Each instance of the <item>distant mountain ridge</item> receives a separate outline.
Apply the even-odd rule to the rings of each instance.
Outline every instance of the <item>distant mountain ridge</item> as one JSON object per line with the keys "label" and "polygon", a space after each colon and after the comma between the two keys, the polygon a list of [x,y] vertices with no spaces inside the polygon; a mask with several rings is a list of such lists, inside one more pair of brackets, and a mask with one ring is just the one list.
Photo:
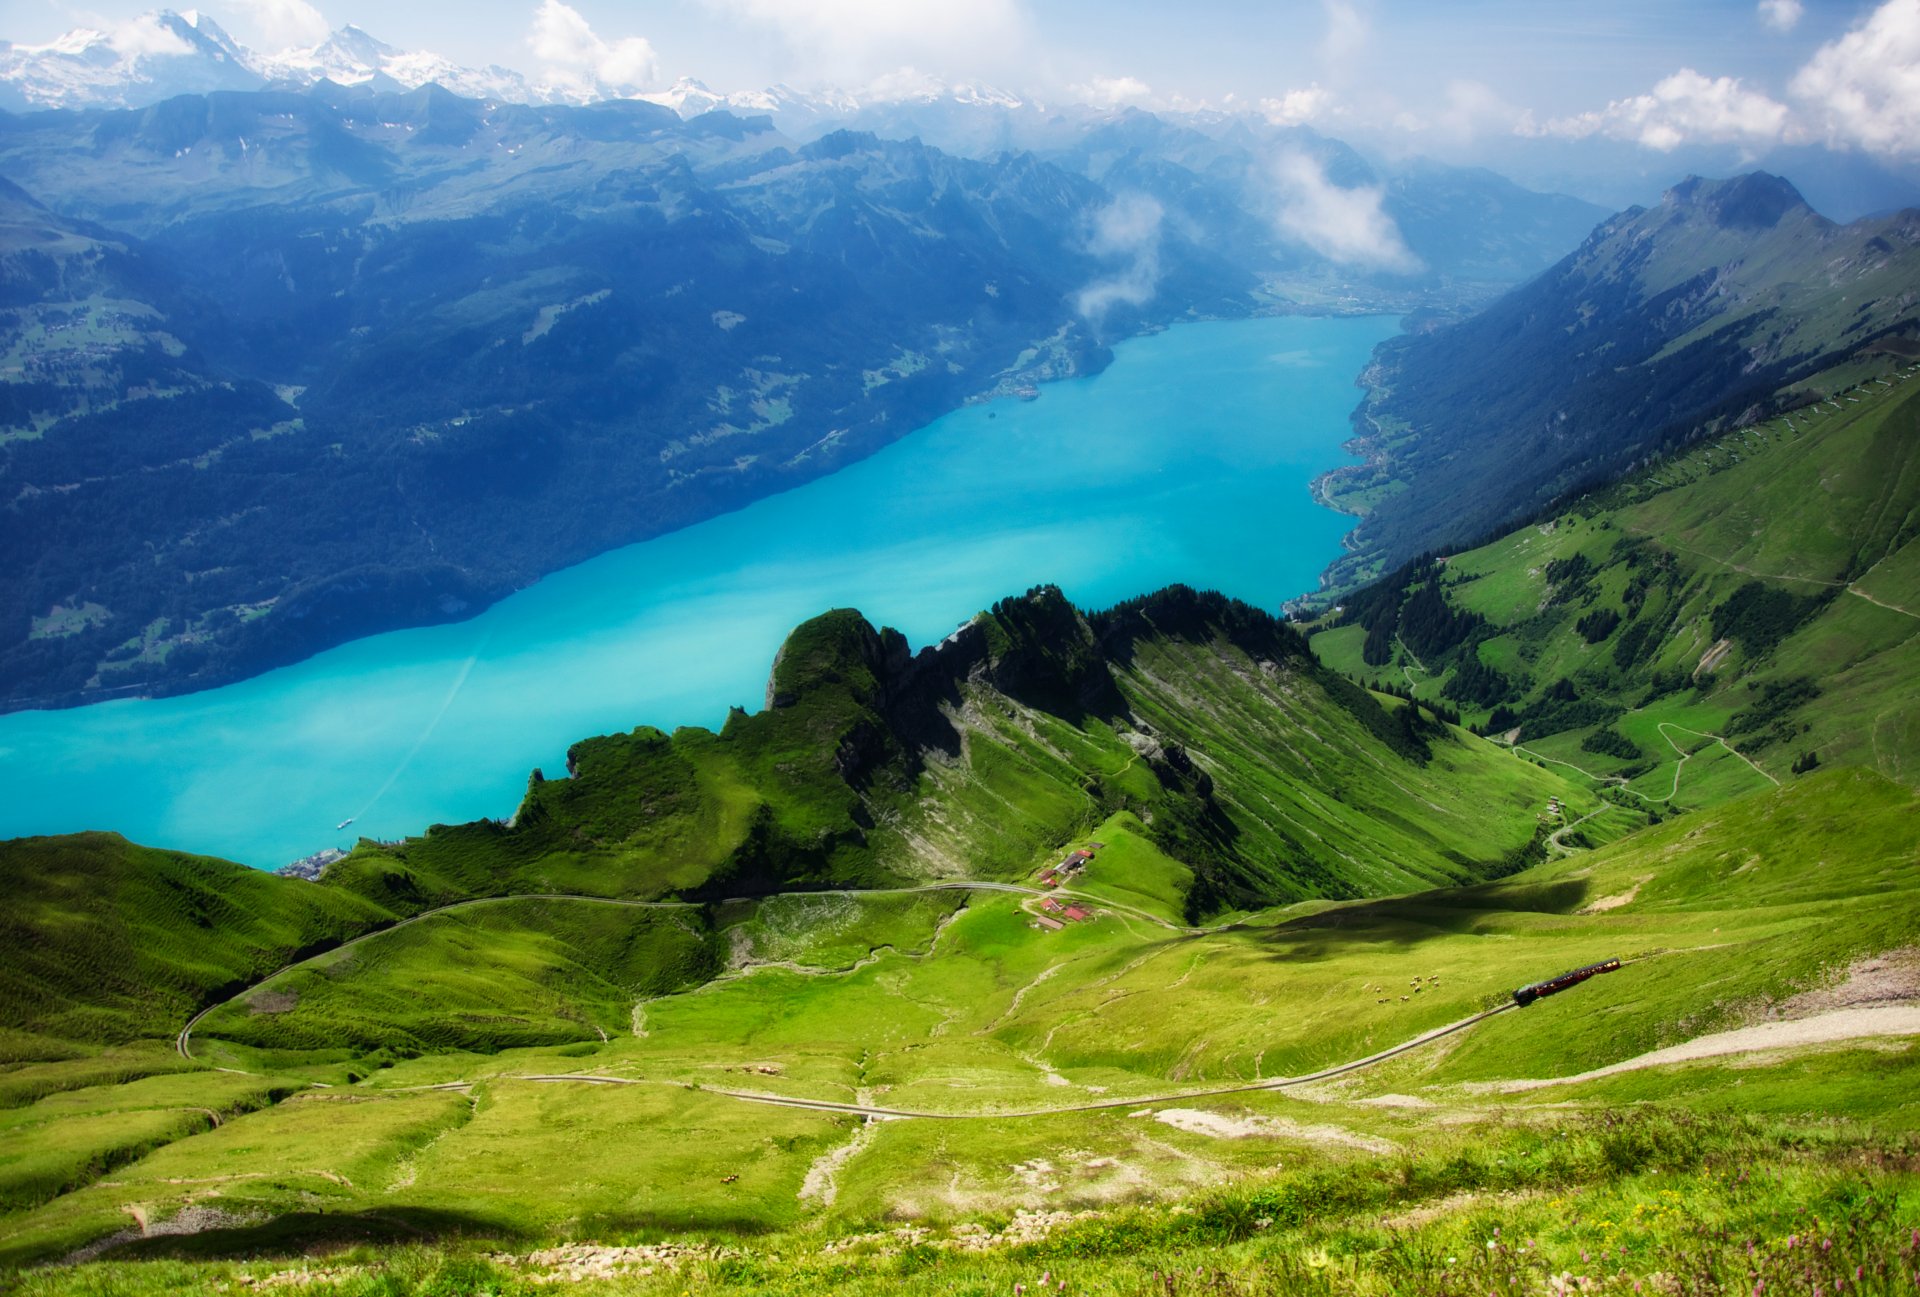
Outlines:
{"label": "distant mountain ridge", "polygon": [[[559,567],[832,471],[985,391],[1098,367],[1107,353],[1074,294],[1113,268],[1085,234],[1111,194],[1025,154],[986,163],[847,132],[799,146],[759,120],[713,114],[687,122],[650,103],[541,108],[463,99],[435,86],[401,95],[323,85],[312,90],[188,96],[136,111],[0,116],[0,169],[33,195],[0,258],[3,344],[20,366],[0,453],[0,537],[17,562],[0,579],[0,690],[14,705],[225,680],[373,630],[455,617]],[[1160,242],[1153,301],[1113,304],[1099,323],[1113,337],[1190,314],[1246,314],[1256,307],[1249,273],[1171,230]]]}
{"label": "distant mountain ridge", "polygon": [[[1112,124],[1101,150],[1053,161],[1029,151],[958,158],[921,142],[842,130],[801,144],[761,116],[678,113],[645,101],[543,106],[323,81],[309,88],[183,95],[139,109],[0,114],[0,172],[44,207],[0,261],[17,370],[0,389],[0,535],[24,561],[0,575],[0,707],[206,687],[378,630],[460,617],[558,567],[689,523],[843,466],[976,396],[1100,368],[1107,341],[1180,319],[1299,309],[1397,309],[1483,297],[1572,240],[1583,206],[1453,170],[1425,191],[1435,227],[1493,205],[1476,245],[1444,249],[1409,218],[1407,237],[1435,258],[1416,273],[1345,266],[1285,239],[1258,214],[1259,176],[1243,146],[1132,114]],[[138,282],[110,282],[97,260],[48,262],[68,226],[97,229]],[[1290,140],[1339,176],[1372,174],[1346,146],[1306,133]],[[1102,244],[1098,223],[1119,209],[1142,215],[1132,243]],[[1201,175],[1214,157],[1235,159],[1246,184]],[[1093,304],[1084,294],[1119,277],[1126,291]]]}
{"label": "distant mountain ridge", "polygon": [[1778,390],[1882,340],[1913,337],[1920,314],[1920,209],[1838,225],[1815,213],[1786,179],[1758,172],[1721,181],[1691,178],[1669,190],[1657,207],[1629,209],[1601,224],[1581,248],[1544,274],[1462,322],[1388,341],[1376,353],[1359,441],[1371,463],[1327,478],[1329,499],[1364,516],[1350,543],[1355,552],[1330,574],[1336,586],[1364,578],[1427,549],[1465,543],[1573,488],[1610,480],[1649,455],[1705,431],[1769,413]]}
{"label": "distant mountain ridge", "polygon": [[369,84],[388,90],[408,90],[432,83],[460,94],[522,102],[572,102],[614,95],[622,87],[542,85],[503,67],[467,68],[430,53],[400,51],[350,23],[314,46],[264,54],[240,44],[206,13],[161,10],[147,13],[115,30],[76,29],[43,46],[0,43],[0,109],[23,111],[42,109],[139,108],[184,94],[259,90],[274,84],[311,85],[327,79],[342,85]]}

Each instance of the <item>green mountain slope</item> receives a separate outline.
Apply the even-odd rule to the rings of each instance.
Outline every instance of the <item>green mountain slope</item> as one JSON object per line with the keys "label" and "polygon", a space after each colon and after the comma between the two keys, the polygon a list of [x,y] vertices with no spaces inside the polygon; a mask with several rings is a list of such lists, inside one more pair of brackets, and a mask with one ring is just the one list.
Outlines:
{"label": "green mountain slope", "polygon": [[1185,907],[1193,915],[1316,895],[1355,895],[1477,877],[1503,869],[1533,838],[1538,810],[1559,786],[1506,761],[1493,749],[1403,705],[1392,709],[1318,665],[1294,631],[1253,608],[1178,588],[1104,613],[1083,617],[1050,588],[999,604],[941,644],[910,658],[903,638],[844,611],[799,627],[776,659],[765,712],[733,715],[719,732],[642,730],[576,744],[565,780],[536,776],[513,823],[442,827],[392,849],[367,844],[327,874],[370,895],[449,899],[501,889],[578,891],[617,896],[728,896],[819,885],[866,886],[946,877],[1019,878],[1045,853],[1120,810],[1141,816],[1155,840],[1194,869]]}
{"label": "green mountain slope", "polygon": [[1570,503],[1561,514],[1439,563],[1421,559],[1347,602],[1338,627],[1315,635],[1315,649],[1331,663],[1458,705],[1470,721],[1512,737],[1560,769],[1588,772],[1626,803],[1653,808],[1707,804],[1821,764],[1865,764],[1907,785],[1920,779],[1920,708],[1911,685],[1920,675],[1920,387],[1911,370],[1865,381],[1811,404],[1815,384],[1790,393],[1794,412],[1725,433]]}
{"label": "green mountain slope", "polygon": [[[318,1248],[352,1246],[312,1282],[353,1284],[376,1272],[395,1291],[429,1291],[461,1263],[502,1292],[567,1263],[648,1265],[684,1289],[702,1255],[672,1248],[720,1236],[739,1256],[700,1283],[717,1291],[825,1291],[854,1273],[889,1277],[899,1247],[928,1245],[914,1272],[945,1283],[1019,1243],[1124,1269],[1130,1249],[1160,1265],[1179,1246],[1192,1264],[1243,1264],[1235,1243],[1400,1210],[1446,1219],[1459,1192],[1520,1191],[1476,1207],[1477,1246],[1521,1221],[1561,1270],[1604,1237],[1631,1279],[1668,1264],[1657,1218],[1606,1230],[1592,1212],[1613,1193],[1656,1204],[1719,1202],[1734,1163],[1802,1209],[1837,1175],[1854,1187],[1821,1228],[1854,1220],[1862,1190],[1904,1192],[1898,1167],[1872,1155],[1915,1127],[1911,1050],[1897,1040],[1916,993],[1898,951],[1920,929],[1911,790],[1861,770],[1829,771],[1488,885],[1266,911],[1224,929],[1179,933],[1096,901],[1090,920],[1045,931],[1033,897],[978,892],[963,904],[816,895],[716,909],[728,969],[693,991],[636,982],[627,1029],[610,1016],[620,951],[660,925],[648,911],[578,902],[525,902],[424,919],[263,987],[206,1020],[201,1055],[269,1077],[249,1089],[214,1071],[53,1095],[5,1114],[23,1205],[0,1214],[0,1261],[15,1266],[117,1239],[121,1270],[47,1271],[30,1279],[51,1293],[90,1283],[233,1283],[230,1255],[268,1272]],[[1611,955],[1623,970],[1352,1075],[1301,1089],[1220,1091],[1356,1060],[1501,1002],[1515,984]],[[588,1027],[576,1042],[467,1053],[452,1036],[400,1061],[374,1043],[436,1017],[451,1025],[577,1015]],[[1245,1210],[1238,1233],[1140,1234],[1128,1207],[1185,1199],[1196,1214]],[[955,1119],[862,1122],[847,1113],[768,1105],[768,1098],[953,1114]],[[1760,1185],[1726,1198],[1729,1220],[1776,1209]],[[1576,1199],[1578,1220],[1518,1216],[1552,1200]],[[219,1111],[222,1125],[155,1123],[193,1107]],[[108,1176],[86,1166],[125,1147],[137,1150]],[[642,1255],[610,1250],[635,1237],[671,1247]],[[1721,1189],[1683,1177],[1713,1161]],[[1722,1244],[1702,1238],[1691,1255],[1705,1266]],[[1685,1044],[1697,1061],[1654,1053]]]}
{"label": "green mountain slope", "polygon": [[[797,628],[774,662],[766,711],[733,714],[719,732],[641,730],[577,743],[564,779],[536,774],[514,819],[439,827],[395,845],[365,842],[316,886],[215,861],[133,847],[113,835],[18,840],[3,847],[12,893],[0,986],[10,1025],[47,1036],[103,1042],[170,1036],[189,1012],[292,956],[442,904],[505,894],[566,893],[628,899],[713,899],[832,887],[881,887],[951,878],[1025,880],[1062,845],[1122,812],[1172,861],[1156,892],[1179,914],[1198,916],[1315,896],[1350,897],[1484,877],[1515,868],[1537,850],[1539,808],[1574,787],[1403,705],[1389,706],[1319,666],[1293,630],[1248,606],[1178,588],[1087,618],[1049,588],[1000,604],[942,644],[911,657],[897,632],[875,630],[855,612],[833,612]],[[604,968],[610,954],[583,959],[580,967]]]}
{"label": "green mountain slope", "polygon": [[222,988],[243,986],[296,957],[393,918],[393,914],[343,889],[316,887],[215,859],[134,846],[117,835],[94,833],[62,837],[0,841],[0,884],[8,899],[0,918],[0,948],[6,952],[0,987],[7,1037],[18,1030],[69,1039],[113,1041],[166,1034],[165,1024],[189,1016]]}
{"label": "green mountain slope", "polygon": [[1332,572],[1336,585],[1366,580],[1437,544],[1464,544],[1576,487],[1607,480],[1711,427],[1777,409],[1776,392],[1873,345],[1890,345],[1915,355],[1913,283],[1920,281],[1920,211],[1836,225],[1813,212],[1786,180],[1756,173],[1725,181],[1687,180],[1651,209],[1631,209],[1602,224],[1575,254],[1471,319],[1383,343],[1366,378],[1371,394],[1359,417],[1369,465],[1329,475],[1325,493],[1336,505],[1364,515],[1347,556]]}

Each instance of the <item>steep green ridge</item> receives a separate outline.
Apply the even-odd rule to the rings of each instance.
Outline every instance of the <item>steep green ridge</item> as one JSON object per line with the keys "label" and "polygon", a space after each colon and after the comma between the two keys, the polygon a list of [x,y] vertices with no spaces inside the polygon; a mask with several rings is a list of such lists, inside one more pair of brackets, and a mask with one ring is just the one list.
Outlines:
{"label": "steep green ridge", "polygon": [[[1086,618],[1049,587],[999,604],[942,643],[911,657],[903,638],[842,610],[800,626],[776,659],[764,712],[733,714],[721,730],[641,731],[576,744],[566,780],[535,776],[514,822],[442,827],[393,848],[367,843],[327,875],[372,896],[444,900],[501,890],[718,897],[823,885],[868,887],[917,878],[1016,878],[1053,847],[1121,809],[1150,821],[1154,837],[1196,869],[1188,907],[1195,914],[1315,895],[1350,895],[1473,877],[1499,867],[1532,833],[1535,813],[1555,785],[1518,771],[1491,749],[1403,706],[1394,711],[1318,665],[1293,630],[1248,606],[1178,588]],[[1409,794],[1443,804],[1431,821],[1401,812]]]}
{"label": "steep green ridge", "polygon": [[[439,827],[395,845],[364,842],[315,886],[215,861],[134,847],[112,835],[20,840],[0,848],[12,892],[0,986],[10,1025],[53,1038],[111,1042],[171,1035],[190,1012],[292,957],[433,907],[478,897],[534,893],[706,900],[829,887],[873,887],[940,878],[1026,879],[1051,851],[1119,812],[1180,864],[1159,886],[1190,917],[1316,896],[1358,896],[1489,876],[1518,866],[1536,841],[1539,808],[1573,786],[1403,705],[1388,706],[1320,666],[1290,627],[1245,605],[1178,587],[1087,618],[1049,587],[999,604],[941,644],[911,656],[903,638],[843,609],[799,626],[775,659],[765,711],[733,713],[719,732],[637,730],[575,744],[564,779],[535,774],[513,820]],[[577,935],[528,954],[541,980],[563,977],[556,960],[602,971],[627,956],[581,953]],[[464,1036],[473,1044],[511,1042],[517,1029]],[[590,1035],[591,1013],[563,1030]],[[696,976],[700,957],[676,956]]]}
{"label": "steep green ridge", "polygon": [[238,989],[306,952],[393,919],[393,913],[343,888],[313,886],[215,859],[135,846],[116,835],[92,833],[62,837],[0,841],[0,884],[8,900],[0,915],[0,991],[9,1056],[46,1057],[27,1033],[63,1039],[115,1041],[166,1034],[165,1023],[188,1017],[223,988]]}
{"label": "steep green ridge", "polygon": [[1387,581],[1349,598],[1342,613],[1313,639],[1316,652],[1333,665],[1459,708],[1468,721],[1512,737],[1568,774],[1588,773],[1624,804],[1654,810],[1708,804],[1821,765],[1863,764],[1905,784],[1920,781],[1920,640],[1920,387],[1911,369],[1864,381],[1811,404],[1829,378],[1795,391],[1793,412],[1730,430],[1567,504],[1562,512],[1475,550],[1407,565]]}
{"label": "steep green ridge", "polygon": [[1884,345],[1907,357],[1918,354],[1912,286],[1920,277],[1920,212],[1909,211],[1838,226],[1814,213],[1784,179],[1755,173],[1724,181],[1686,180],[1652,209],[1631,209],[1598,226],[1585,245],[1545,274],[1462,323],[1417,332],[1382,345],[1365,379],[1371,394],[1359,417],[1369,465],[1329,475],[1325,494],[1337,506],[1364,515],[1345,558],[1329,574],[1337,586],[1371,579],[1428,548],[1469,543],[1569,490],[1612,478],[1710,427],[1717,431],[1782,407],[1776,392],[1865,349]]}

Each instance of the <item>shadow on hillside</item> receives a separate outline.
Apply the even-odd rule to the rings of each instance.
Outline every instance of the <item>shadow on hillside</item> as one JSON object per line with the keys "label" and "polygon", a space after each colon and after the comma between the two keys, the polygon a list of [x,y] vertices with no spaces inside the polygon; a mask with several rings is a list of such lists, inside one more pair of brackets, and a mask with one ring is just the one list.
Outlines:
{"label": "shadow on hillside", "polygon": [[1275,958],[1310,961],[1347,955],[1364,948],[1385,945],[1405,949],[1429,940],[1490,931],[1488,923],[1510,913],[1571,914],[1586,902],[1591,885],[1585,880],[1571,879],[1523,884],[1500,883],[1467,889],[1438,891],[1366,901],[1292,919],[1260,933],[1257,938]]}
{"label": "shadow on hillside", "polygon": [[[199,1260],[312,1256],[360,1245],[382,1246],[441,1243],[462,1239],[482,1240],[503,1245],[535,1243],[546,1237],[500,1217],[432,1208],[401,1206],[356,1212],[293,1212],[256,1223],[185,1234],[132,1239],[101,1253],[104,1260],[167,1259]],[[744,1214],[671,1208],[662,1211],[591,1215],[581,1219],[589,1237],[625,1236],[643,1232],[720,1231],[735,1235],[754,1235],[769,1229],[765,1219]]]}
{"label": "shadow on hillside", "polygon": [[199,1259],[306,1255],[356,1245],[385,1245],[434,1242],[465,1237],[509,1241],[522,1233],[504,1220],[471,1213],[405,1206],[358,1212],[292,1212],[253,1224],[211,1229],[189,1234],[136,1238],[104,1252],[104,1259],[117,1260],[164,1258]]}

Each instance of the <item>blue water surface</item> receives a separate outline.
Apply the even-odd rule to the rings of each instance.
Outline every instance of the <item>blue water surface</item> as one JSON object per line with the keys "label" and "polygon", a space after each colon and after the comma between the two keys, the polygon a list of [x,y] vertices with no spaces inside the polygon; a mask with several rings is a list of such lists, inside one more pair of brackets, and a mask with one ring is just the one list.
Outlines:
{"label": "blue water surface", "polygon": [[855,607],[920,644],[936,641],[993,600],[1050,581],[1083,607],[1099,607],[1176,581],[1221,590],[1268,608],[1312,587],[1353,521],[1313,503],[1310,479],[1342,462],[1358,375],[1376,344],[1396,331],[1391,318],[1288,318],[1189,324],[1122,344],[1104,374],[1045,387],[1040,400],[964,408],[837,474],[692,528],[604,555],[549,577],[464,623],[374,636],[242,683],[193,695],[0,716],[0,837],[109,828],[141,841],[273,867],[325,847],[419,832],[429,824],[511,814],[535,765],[557,773],[571,741],[640,724],[718,726],[730,704],[759,708],[772,655],[792,625],[830,607]]}

